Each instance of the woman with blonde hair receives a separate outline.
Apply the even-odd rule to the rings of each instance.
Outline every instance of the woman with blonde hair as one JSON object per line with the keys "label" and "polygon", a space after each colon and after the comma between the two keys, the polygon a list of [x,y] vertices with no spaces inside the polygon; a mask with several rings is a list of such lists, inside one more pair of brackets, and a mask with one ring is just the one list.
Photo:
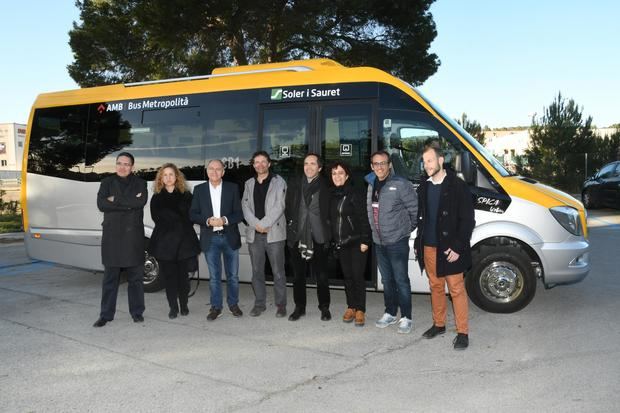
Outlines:
{"label": "woman with blonde hair", "polygon": [[196,258],[200,251],[200,246],[189,215],[189,211],[192,200],[192,195],[187,186],[184,175],[173,163],[166,163],[159,168],[153,186],[154,193],[150,204],[151,216],[155,224],[148,248],[149,252],[158,260],[161,274],[165,281],[166,295],[170,309],[168,316],[172,319],[176,318],[179,312],[184,316],[189,313],[188,304],[189,284],[188,273],[196,270]]}

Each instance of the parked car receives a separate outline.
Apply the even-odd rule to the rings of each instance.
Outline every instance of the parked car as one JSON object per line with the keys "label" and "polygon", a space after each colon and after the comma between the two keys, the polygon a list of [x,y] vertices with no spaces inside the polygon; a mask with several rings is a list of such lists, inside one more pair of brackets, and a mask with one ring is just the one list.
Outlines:
{"label": "parked car", "polygon": [[607,164],[601,168],[598,172],[584,182],[582,188],[582,202],[586,208],[608,207],[620,209],[620,161],[616,161]]}

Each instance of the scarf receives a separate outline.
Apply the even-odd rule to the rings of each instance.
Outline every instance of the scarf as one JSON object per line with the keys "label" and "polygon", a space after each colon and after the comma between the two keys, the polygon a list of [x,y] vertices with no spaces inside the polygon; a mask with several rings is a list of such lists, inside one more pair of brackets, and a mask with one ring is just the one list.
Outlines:
{"label": "scarf", "polygon": [[320,189],[320,179],[318,176],[309,183],[306,177],[302,177],[302,201],[299,212],[300,237],[298,247],[301,257],[306,260],[312,259],[314,253],[313,246],[313,242],[310,219],[308,218],[309,210],[314,194],[318,193]]}

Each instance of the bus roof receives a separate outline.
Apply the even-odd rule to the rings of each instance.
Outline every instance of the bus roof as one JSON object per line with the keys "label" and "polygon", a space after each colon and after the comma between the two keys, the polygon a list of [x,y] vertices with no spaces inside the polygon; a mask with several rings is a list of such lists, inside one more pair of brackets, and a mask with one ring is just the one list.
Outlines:
{"label": "bus roof", "polygon": [[102,86],[39,94],[32,107],[38,108],[153,97],[250,89],[320,84],[367,82],[380,82],[390,84],[404,91],[419,101],[423,101],[405,82],[379,69],[368,67],[349,68],[329,59],[312,59],[286,62],[233,67],[215,68],[211,75]]}

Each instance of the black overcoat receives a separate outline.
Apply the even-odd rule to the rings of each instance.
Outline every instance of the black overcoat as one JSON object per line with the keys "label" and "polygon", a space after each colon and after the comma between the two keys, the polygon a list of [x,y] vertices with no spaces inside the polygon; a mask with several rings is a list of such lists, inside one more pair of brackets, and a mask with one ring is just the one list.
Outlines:
{"label": "black overcoat", "polygon": [[[97,205],[99,210],[103,212],[104,218],[102,223],[103,231],[101,249],[103,265],[107,267],[132,267],[144,264],[144,240],[143,209],[147,201],[148,195],[146,181],[130,173],[128,177],[123,178],[115,175],[104,178],[101,182],[97,197]],[[107,200],[111,196],[115,197],[113,201]]]}
{"label": "black overcoat", "polygon": [[192,199],[192,194],[188,191],[181,193],[176,189],[170,193],[164,188],[158,193],[153,195],[150,202],[151,216],[155,224],[148,249],[153,256],[159,260],[179,261],[199,255],[201,251],[199,241],[189,216]]}
{"label": "black overcoat", "polygon": [[[443,276],[461,273],[466,271],[472,266],[470,240],[475,224],[472,196],[468,186],[462,179],[458,178],[452,170],[446,169],[447,175],[442,183],[439,204],[437,230],[437,261],[436,266],[437,276]],[[418,233],[414,244],[417,257],[421,270],[424,269],[423,235],[427,213],[427,187],[432,184],[428,180],[423,180],[418,188]],[[443,253],[449,248],[461,255],[459,259],[451,263],[447,261],[447,256]]]}
{"label": "black overcoat", "polygon": [[[293,176],[287,183],[287,190],[285,198],[285,215],[287,223],[287,246],[293,248],[299,239],[299,210],[303,201],[302,180],[308,178],[305,175],[301,176]],[[319,210],[321,222],[323,225],[323,233],[325,237],[325,245],[328,245],[331,240],[332,233],[329,215],[331,193],[329,185],[323,175],[319,175]]]}

